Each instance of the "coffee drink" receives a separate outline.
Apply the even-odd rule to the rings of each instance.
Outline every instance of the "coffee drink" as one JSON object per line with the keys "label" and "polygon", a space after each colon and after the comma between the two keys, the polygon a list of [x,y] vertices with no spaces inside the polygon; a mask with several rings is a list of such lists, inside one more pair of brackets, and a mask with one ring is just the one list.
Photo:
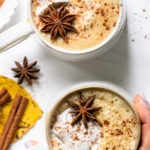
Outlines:
{"label": "coffee drink", "polygon": [[[76,149],[85,150],[136,150],[137,148],[140,137],[140,123],[138,118],[134,110],[124,97],[121,96],[117,93],[109,89],[105,88],[90,87],[71,92],[67,95],[61,100],[50,114],[50,116],[48,119],[48,126],[47,131],[48,143],[51,150],[78,150]],[[90,119],[89,115],[85,118],[87,121],[87,128],[85,128],[83,121],[84,119],[80,116],[79,120],[74,124],[72,126],[72,121],[74,118],[73,111],[74,111],[72,107],[70,107],[70,102],[76,103],[78,105],[82,104],[80,100],[89,100],[94,95],[94,100],[91,106],[91,108],[95,107],[99,107],[99,109],[95,111],[91,111],[92,115],[97,119],[95,120]],[[76,109],[77,107],[75,104],[74,106]],[[74,115],[76,116],[79,114],[77,113]]]}
{"label": "coffee drink", "polygon": [[43,0],[45,1],[37,0],[32,0],[32,14],[34,23],[36,27],[40,33],[44,38],[46,41],[51,43],[57,47],[60,47],[64,49],[73,50],[84,50],[95,46],[99,44],[105,40],[111,35],[117,24],[121,8],[122,7],[119,0],[69,0],[69,2],[67,6],[66,6],[69,13],[75,15],[75,18],[73,22],[73,25],[77,31],[78,32],[68,32],[67,34],[68,42],[66,42],[60,37],[56,38],[58,39],[53,41],[51,39],[50,34],[45,34],[40,31],[43,26],[42,22],[40,21],[39,16],[47,7],[53,3],[53,0]]}

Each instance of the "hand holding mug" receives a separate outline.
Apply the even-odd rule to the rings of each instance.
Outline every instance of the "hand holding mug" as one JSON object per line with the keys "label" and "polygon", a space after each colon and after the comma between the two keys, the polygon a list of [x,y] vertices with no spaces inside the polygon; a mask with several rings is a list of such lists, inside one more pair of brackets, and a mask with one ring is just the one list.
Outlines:
{"label": "hand holding mug", "polygon": [[136,108],[139,114],[141,120],[142,128],[142,132],[141,143],[139,147],[139,150],[149,150],[150,148],[150,106],[148,102],[145,97],[140,95],[139,93],[138,96],[137,94],[133,101]]}

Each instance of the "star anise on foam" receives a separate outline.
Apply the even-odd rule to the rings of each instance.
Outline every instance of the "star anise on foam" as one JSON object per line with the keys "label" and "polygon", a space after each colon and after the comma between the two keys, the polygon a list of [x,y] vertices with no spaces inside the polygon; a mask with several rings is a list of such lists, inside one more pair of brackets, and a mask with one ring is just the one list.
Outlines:
{"label": "star anise on foam", "polygon": [[77,30],[73,27],[72,22],[74,21],[75,17],[75,15],[71,14],[70,15],[66,8],[66,5],[63,5],[58,7],[54,7],[51,5],[49,5],[48,8],[46,8],[44,12],[39,16],[41,21],[45,24],[43,28],[42,26],[41,32],[50,34],[51,36],[51,40],[55,40],[58,36],[62,37],[64,41],[65,40],[67,43],[67,32],[70,31],[75,31]]}
{"label": "star anise on foam", "polygon": [[73,119],[71,123],[71,125],[74,125],[78,120],[82,119],[83,125],[84,123],[85,128],[88,128],[87,123],[87,122],[89,119],[97,121],[97,120],[93,114],[91,113],[94,111],[96,111],[100,109],[102,107],[98,107],[90,106],[93,104],[95,97],[95,95],[94,95],[90,97],[86,100],[85,99],[80,90],[78,100],[79,100],[79,104],[78,105],[77,103],[73,101],[69,101],[67,102],[71,105],[70,106],[74,108],[74,110],[70,112],[73,113],[76,115]]}
{"label": "star anise on foam", "polygon": [[11,68],[15,73],[16,71],[16,75],[13,77],[15,77],[19,78],[18,83],[19,84],[21,84],[24,80],[25,78],[30,85],[32,84],[32,79],[38,79],[38,78],[34,73],[38,72],[41,70],[33,67],[37,64],[37,61],[31,62],[33,63],[28,64],[28,60],[26,56],[25,56],[23,60],[23,64],[22,66],[19,62],[15,61],[15,63],[17,67],[18,68]]}

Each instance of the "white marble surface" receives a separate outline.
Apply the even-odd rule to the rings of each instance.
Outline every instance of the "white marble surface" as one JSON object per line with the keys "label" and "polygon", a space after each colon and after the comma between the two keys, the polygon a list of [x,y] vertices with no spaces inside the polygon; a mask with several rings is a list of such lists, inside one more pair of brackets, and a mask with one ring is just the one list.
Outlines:
{"label": "white marble surface", "polygon": [[[0,53],[0,74],[1,74],[16,80],[13,76],[15,74],[9,69],[14,66],[14,60],[22,61],[23,57],[26,56],[29,58],[29,61],[37,60],[39,66],[41,70],[40,75],[40,79],[36,82],[34,82],[32,87],[27,85],[26,83],[22,84],[25,89],[30,92],[32,96],[36,99],[42,110],[45,112],[43,116],[29,132],[20,140],[13,144],[10,148],[10,150],[17,150],[19,149],[24,150],[25,148],[24,143],[28,141],[33,139],[41,142],[47,147],[46,139],[45,134],[45,114],[53,105],[57,96],[65,89],[75,84],[80,83],[86,81],[104,81],[111,82],[122,87],[124,89],[130,94],[132,98],[138,93],[144,92],[150,102],[150,5],[149,0],[126,0],[127,10],[127,21],[125,29],[123,34],[121,38],[115,46],[108,52],[99,58],[90,61],[77,63],[78,62],[71,62],[63,61],[53,57],[46,51],[41,46],[38,41],[35,35],[30,36],[30,37],[21,43],[12,48],[7,51]],[[27,1],[25,0],[18,1],[18,6],[15,13],[12,17],[10,22],[0,31],[1,32],[15,24],[26,19],[27,18],[26,5]]]}
{"label": "white marble surface", "polygon": [[[10,0],[5,0],[2,6],[1,8],[0,6],[0,19],[1,17],[0,25],[0,29],[2,29],[4,25],[5,25],[9,22],[11,17],[14,13],[15,8],[17,7],[18,1],[17,0],[13,0],[9,1]],[[8,10],[9,8],[9,12]]]}

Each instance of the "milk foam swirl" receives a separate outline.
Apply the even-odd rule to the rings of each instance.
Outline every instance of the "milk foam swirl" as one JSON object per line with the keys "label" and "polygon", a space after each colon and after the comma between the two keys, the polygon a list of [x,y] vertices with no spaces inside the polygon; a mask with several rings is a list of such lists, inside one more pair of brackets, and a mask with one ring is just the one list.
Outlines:
{"label": "milk foam swirl", "polygon": [[70,114],[70,110],[72,109],[66,109],[65,111],[58,115],[57,121],[56,121],[51,130],[52,138],[51,142],[54,143],[54,149],[73,150],[79,150],[79,146],[80,148],[80,150],[85,150],[89,149],[94,150],[100,150],[100,146],[99,145],[101,140],[100,135],[101,137],[101,128],[97,122],[88,122],[88,129],[85,129],[84,125],[82,123],[76,124],[73,127],[71,124],[72,119],[72,115]]}

